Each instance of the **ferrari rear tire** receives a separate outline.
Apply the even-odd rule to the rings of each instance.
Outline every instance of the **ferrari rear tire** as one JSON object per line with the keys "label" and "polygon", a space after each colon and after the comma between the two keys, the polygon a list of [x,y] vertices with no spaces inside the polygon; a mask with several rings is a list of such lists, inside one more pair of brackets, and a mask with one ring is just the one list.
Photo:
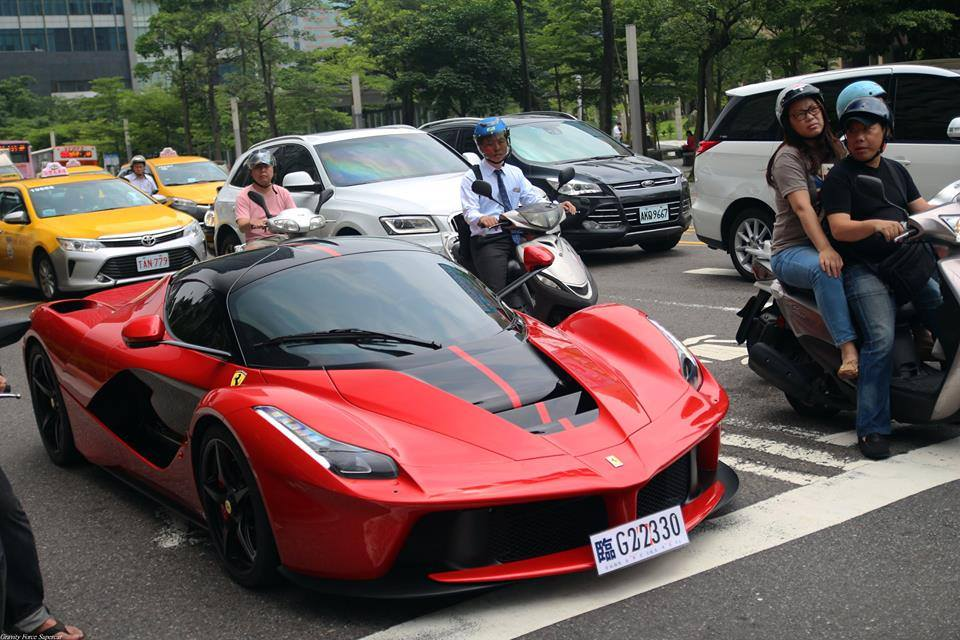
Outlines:
{"label": "ferrari rear tire", "polygon": [[82,456],[76,449],[71,425],[57,377],[49,357],[41,345],[35,344],[29,348],[27,356],[27,374],[34,412],[42,443],[50,459],[58,466],[66,466],[81,460]]}
{"label": "ferrari rear tire", "polygon": [[215,425],[204,432],[200,445],[200,456],[196,472],[198,489],[213,545],[225,570],[234,581],[248,589],[267,586],[277,581],[279,558],[267,513],[254,476],[242,450],[230,431],[221,425]]}

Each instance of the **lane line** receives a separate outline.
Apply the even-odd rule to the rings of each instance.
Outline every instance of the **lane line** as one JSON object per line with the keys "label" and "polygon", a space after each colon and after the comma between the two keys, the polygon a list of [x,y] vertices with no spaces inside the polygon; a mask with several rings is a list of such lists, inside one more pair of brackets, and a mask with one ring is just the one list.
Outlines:
{"label": "lane line", "polygon": [[822,466],[847,470],[862,463],[858,460],[852,461],[842,459],[828,453],[793,444],[762,438],[732,433],[724,432],[721,437],[721,443],[724,445],[753,450],[794,460],[808,462]]}
{"label": "lane line", "polygon": [[739,273],[733,268],[718,268],[708,267],[706,268],[701,268],[684,271],[685,274],[703,275],[726,276],[734,276],[739,277]]}
{"label": "lane line", "polygon": [[719,459],[739,472],[750,473],[800,486],[808,485],[819,480],[823,480],[826,476],[817,475],[783,469],[760,463],[750,461],[731,455],[722,455]]}
{"label": "lane line", "polygon": [[631,567],[601,578],[591,573],[514,585],[426,615],[367,636],[367,640],[504,640],[516,637],[798,539],[839,524],[940,485],[960,480],[960,439],[956,438],[878,462],[868,462],[856,469],[786,492],[705,523],[693,533],[690,545],[646,562],[644,567]]}
{"label": "lane line", "polygon": [[0,312],[4,311],[11,310],[28,307],[37,306],[40,302],[33,302],[31,303],[25,303],[9,306],[4,307],[0,307]]}
{"label": "lane line", "polygon": [[692,246],[706,246],[705,243],[697,241],[688,241],[682,240],[677,243],[681,245]]}
{"label": "lane line", "polygon": [[689,308],[706,309],[724,311],[731,311],[735,312],[740,311],[740,307],[729,307],[689,303],[685,303],[673,301],[665,301],[652,299],[638,298],[628,298],[620,296],[616,296],[610,295],[605,297],[611,300],[625,302],[637,302],[647,304],[653,304]]}

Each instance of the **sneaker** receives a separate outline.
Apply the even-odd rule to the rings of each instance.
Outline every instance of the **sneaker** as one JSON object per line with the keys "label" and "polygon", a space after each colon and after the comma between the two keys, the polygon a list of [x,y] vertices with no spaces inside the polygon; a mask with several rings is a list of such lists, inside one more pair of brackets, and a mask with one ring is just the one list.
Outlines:
{"label": "sneaker", "polygon": [[867,458],[875,460],[885,459],[890,457],[889,436],[877,433],[872,433],[858,439],[858,445],[863,455]]}

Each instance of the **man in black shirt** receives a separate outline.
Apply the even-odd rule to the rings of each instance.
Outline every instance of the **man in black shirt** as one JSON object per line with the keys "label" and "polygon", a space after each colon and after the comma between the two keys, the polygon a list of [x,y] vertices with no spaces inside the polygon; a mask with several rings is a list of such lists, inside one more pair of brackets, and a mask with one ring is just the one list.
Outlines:
{"label": "man in black shirt", "polygon": [[[860,450],[867,458],[880,459],[889,457],[890,411],[890,385],[895,323],[896,303],[888,287],[877,275],[875,265],[894,252],[899,246],[892,240],[904,231],[905,212],[917,213],[932,208],[921,196],[909,174],[900,163],[881,157],[891,130],[890,112],[881,98],[868,97],[853,100],[841,114],[841,126],[845,132],[849,156],[835,165],[826,178],[821,194],[821,202],[828,219],[832,235],[838,241],[844,261],[844,284],[851,310],[859,325],[862,337],[856,425]],[[919,312],[929,314],[942,303],[938,282],[932,278],[911,300]],[[881,180],[888,204],[876,194],[866,192],[856,184],[858,175],[872,176]]]}

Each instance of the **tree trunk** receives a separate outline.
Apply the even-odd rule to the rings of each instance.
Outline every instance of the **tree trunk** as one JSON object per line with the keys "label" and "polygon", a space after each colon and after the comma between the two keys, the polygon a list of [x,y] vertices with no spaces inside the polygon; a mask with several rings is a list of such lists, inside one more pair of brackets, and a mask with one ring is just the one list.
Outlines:
{"label": "tree trunk", "polygon": [[[222,147],[219,115],[216,108],[215,93],[217,76],[216,71],[216,66],[208,67],[207,80],[207,104],[210,121],[210,125],[213,147],[213,159],[218,162],[222,161]],[[207,65],[211,64],[209,57]]]}
{"label": "tree trunk", "polygon": [[523,111],[531,111],[531,95],[530,82],[527,57],[525,25],[523,5],[523,0],[514,0],[517,14],[519,41],[521,84],[521,107]]}
{"label": "tree trunk", "polygon": [[276,115],[276,109],[274,99],[274,89],[272,85],[271,69],[267,63],[263,39],[259,37],[257,41],[261,72],[261,78],[263,83],[265,102],[267,111],[268,123],[271,133],[271,137],[278,137],[279,133]]}
{"label": "tree trunk", "polygon": [[555,87],[557,103],[557,110],[562,112],[563,110],[561,98],[560,82],[560,78],[558,65],[554,65],[555,77]]}
{"label": "tree trunk", "polygon": [[698,57],[697,74],[697,84],[696,105],[697,119],[696,123],[695,136],[697,140],[703,140],[705,131],[705,110],[706,104],[705,99],[707,80],[707,68],[709,64],[711,55],[709,51],[701,52]]}
{"label": "tree trunk", "polygon": [[601,92],[599,104],[599,128],[606,133],[610,133],[612,124],[614,53],[614,32],[612,0],[601,0],[602,20],[602,32],[603,50],[601,76]]}
{"label": "tree trunk", "polygon": [[409,88],[404,88],[401,98],[402,116],[403,123],[412,126],[416,126],[416,121],[415,106],[411,92]]}
{"label": "tree trunk", "polygon": [[193,151],[191,127],[189,97],[185,75],[183,67],[183,49],[182,44],[177,44],[177,51],[178,60],[177,71],[180,87],[180,94],[182,110],[182,116],[184,135],[184,141],[187,155],[193,155]]}

